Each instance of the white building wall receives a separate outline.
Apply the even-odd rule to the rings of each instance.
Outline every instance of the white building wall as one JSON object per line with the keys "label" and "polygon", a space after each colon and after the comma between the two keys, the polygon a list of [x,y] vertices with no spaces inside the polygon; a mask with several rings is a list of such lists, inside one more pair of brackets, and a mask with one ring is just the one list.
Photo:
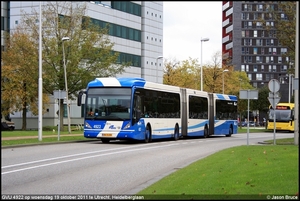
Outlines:
{"label": "white building wall", "polygon": [[[125,72],[115,76],[120,77],[141,77],[149,81],[162,83],[163,69],[163,59],[156,59],[160,56],[163,56],[163,2],[147,1],[134,1],[134,3],[141,5],[141,17],[110,8],[111,1],[103,1],[101,6],[94,3],[88,3],[87,15],[92,18],[136,29],[141,30],[141,42],[138,42],[112,36],[109,36],[110,40],[115,44],[113,48],[116,51],[137,55],[141,55],[141,67],[133,67],[127,68]],[[34,8],[38,13],[39,11],[40,2],[30,1],[10,1],[10,29],[14,29],[17,24],[20,23],[21,16],[23,12],[30,13]],[[57,126],[58,122],[58,116],[56,113],[58,109],[58,101],[51,97],[51,101],[48,107],[48,112],[43,115],[43,126]],[[83,124],[83,118],[81,118],[81,107],[77,107],[77,100],[69,100],[70,104],[70,110],[71,124]],[[28,129],[38,129],[38,116],[33,115],[29,110],[26,117]],[[22,113],[18,112],[10,116],[15,123],[16,129],[21,129],[22,125]],[[64,117],[64,125],[68,124],[68,119]],[[41,5],[48,3],[42,1]],[[157,74],[158,79],[155,78]],[[3,7],[1,1],[1,7]]]}

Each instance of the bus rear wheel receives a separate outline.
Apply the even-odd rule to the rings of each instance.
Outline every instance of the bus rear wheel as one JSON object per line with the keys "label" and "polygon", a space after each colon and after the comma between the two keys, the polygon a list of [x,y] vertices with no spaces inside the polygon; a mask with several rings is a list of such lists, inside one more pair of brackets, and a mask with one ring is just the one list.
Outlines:
{"label": "bus rear wheel", "polygon": [[226,135],[226,137],[231,137],[232,133],[233,135],[233,130],[231,126],[229,129],[229,134]]}
{"label": "bus rear wheel", "polygon": [[208,128],[206,126],[204,129],[204,133],[203,137],[206,138],[209,136],[208,132]]}
{"label": "bus rear wheel", "polygon": [[175,126],[174,133],[174,137],[173,138],[176,142],[179,138],[179,130],[178,126]]}

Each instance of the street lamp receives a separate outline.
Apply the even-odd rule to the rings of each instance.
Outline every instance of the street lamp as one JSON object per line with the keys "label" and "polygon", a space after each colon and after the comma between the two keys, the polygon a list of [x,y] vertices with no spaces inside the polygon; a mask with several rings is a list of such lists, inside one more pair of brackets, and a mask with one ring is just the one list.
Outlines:
{"label": "street lamp", "polygon": [[202,58],[202,42],[210,41],[209,40],[209,38],[205,38],[201,39],[201,91],[203,91],[203,73]]}
{"label": "street lamp", "polygon": [[156,81],[158,84],[158,59],[162,59],[164,57],[162,56],[158,56],[156,59]]}
{"label": "street lamp", "polygon": [[67,78],[66,69],[65,58],[64,45],[64,41],[66,41],[70,40],[69,37],[63,37],[62,39],[63,55],[64,70],[65,80],[66,96],[67,109],[68,121],[68,132],[71,133],[70,122],[70,111],[68,97],[68,93]]}
{"label": "street lamp", "polygon": [[228,69],[224,69],[226,70],[223,70],[222,74],[223,72],[223,95],[224,93],[224,72],[228,72]]}

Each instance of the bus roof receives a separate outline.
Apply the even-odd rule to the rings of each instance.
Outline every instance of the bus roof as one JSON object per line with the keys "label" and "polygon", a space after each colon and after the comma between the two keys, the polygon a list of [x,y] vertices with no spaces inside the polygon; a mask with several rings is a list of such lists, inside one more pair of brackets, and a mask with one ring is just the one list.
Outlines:
{"label": "bus roof", "polygon": [[121,86],[126,87],[139,86],[143,87],[144,86],[146,82],[144,79],[140,78],[122,78],[108,77],[104,77],[102,78],[97,78],[94,80],[88,83],[88,88],[93,87],[116,87]]}
{"label": "bus roof", "polygon": [[[142,78],[130,77],[104,77],[102,78],[95,78],[93,81],[89,82],[87,88],[100,87],[133,87],[133,86],[151,89],[166,91],[180,92],[181,87],[163,84],[147,81],[146,80]],[[237,96],[233,95],[221,94],[214,93],[214,97],[215,99],[224,100],[237,101]],[[191,93],[206,96],[207,96],[208,92],[185,88],[188,92],[186,93],[191,94]]]}
{"label": "bus roof", "polygon": [[[294,107],[294,103],[279,103],[275,106],[289,106],[292,110]],[[269,108],[270,110],[272,107],[272,105],[270,105]]]}

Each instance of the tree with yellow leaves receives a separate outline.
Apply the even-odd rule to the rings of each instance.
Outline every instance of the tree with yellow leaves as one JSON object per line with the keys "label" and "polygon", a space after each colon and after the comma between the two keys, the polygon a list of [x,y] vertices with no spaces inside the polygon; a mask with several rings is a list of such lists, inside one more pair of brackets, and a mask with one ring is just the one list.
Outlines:
{"label": "tree with yellow leaves", "polygon": [[[2,115],[7,115],[15,112],[22,111],[22,130],[26,130],[26,114],[29,109],[34,115],[38,115],[38,51],[36,47],[37,45],[35,40],[31,40],[27,34],[23,32],[23,30],[18,28],[14,31],[12,31],[10,37],[9,35],[6,41],[6,50],[2,52],[1,82],[1,109]],[[44,102],[43,112],[45,112],[45,106],[49,101],[48,95],[44,94],[43,97],[43,104]]]}

